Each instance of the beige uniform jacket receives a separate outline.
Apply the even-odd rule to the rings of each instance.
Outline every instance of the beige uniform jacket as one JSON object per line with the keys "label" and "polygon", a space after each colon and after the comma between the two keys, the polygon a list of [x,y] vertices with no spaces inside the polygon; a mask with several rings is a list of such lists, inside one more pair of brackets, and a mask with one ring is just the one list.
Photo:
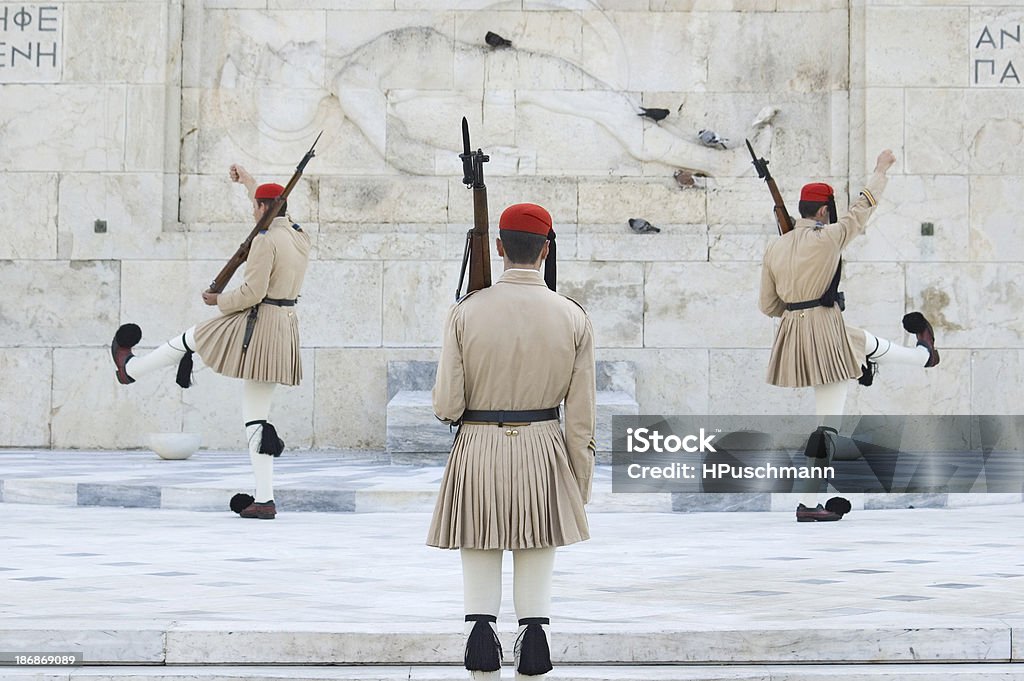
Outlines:
{"label": "beige uniform jacket", "polygon": [[[767,376],[767,383],[785,387],[806,387],[859,378],[865,361],[864,334],[861,329],[846,326],[838,306],[787,311],[785,305],[819,298],[826,292],[838,266],[843,250],[852,239],[863,233],[887,182],[885,174],[875,173],[869,179],[864,189],[845,215],[833,224],[823,225],[811,219],[798,219],[794,229],[771,244],[764,254],[760,293],[760,309],[766,316],[782,317],[774,341]],[[856,306],[856,297],[850,297],[850,306]]]}
{"label": "beige uniform jacket", "polygon": [[[302,379],[297,306],[284,307],[260,303],[264,298],[283,299],[298,299],[307,268],[311,242],[309,234],[295,227],[284,217],[276,217],[266,231],[253,238],[240,286],[219,294],[217,305],[222,314],[198,325],[195,330],[196,350],[205,363],[218,373],[231,377],[296,386]],[[243,343],[249,310],[258,305],[256,323],[248,349],[243,352]]]}
{"label": "beige uniform jacket", "polygon": [[450,310],[445,326],[443,345],[432,397],[436,417],[449,422],[458,421],[465,410],[529,410],[556,407],[564,401],[564,436],[569,463],[584,502],[589,501],[594,467],[595,400],[595,364],[592,326],[585,311],[574,301],[548,289],[539,271],[515,269],[506,271],[495,284],[463,299]]}

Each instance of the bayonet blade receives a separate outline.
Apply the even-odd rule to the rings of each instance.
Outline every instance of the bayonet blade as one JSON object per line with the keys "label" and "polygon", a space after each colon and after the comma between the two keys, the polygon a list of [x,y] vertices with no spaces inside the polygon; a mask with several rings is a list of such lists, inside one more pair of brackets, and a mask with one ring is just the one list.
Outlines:
{"label": "bayonet blade", "polygon": [[464,154],[471,154],[471,149],[469,129],[467,118],[463,116],[462,123],[462,133],[464,145]]}

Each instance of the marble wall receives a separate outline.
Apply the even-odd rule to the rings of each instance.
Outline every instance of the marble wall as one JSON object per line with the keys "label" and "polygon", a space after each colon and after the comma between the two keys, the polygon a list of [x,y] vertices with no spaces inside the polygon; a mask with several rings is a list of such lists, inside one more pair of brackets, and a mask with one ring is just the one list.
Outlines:
{"label": "marble wall", "polygon": [[[239,447],[238,385],[202,369],[196,388],[181,393],[170,378],[124,388],[115,384],[106,348],[118,322],[139,322],[147,349],[210,314],[198,295],[250,228],[246,197],[226,176],[229,163],[242,163],[262,181],[284,181],[320,129],[324,138],[290,201],[291,213],[314,237],[314,251],[300,309],[306,379],[300,388],[280,390],[275,415],[290,446],[373,449],[384,447],[388,362],[436,360],[443,315],[453,296],[473,199],[461,181],[459,119],[468,117],[475,146],[485,148],[492,222],[509,202],[535,201],[551,209],[558,231],[560,288],[589,308],[601,359],[634,362],[641,413],[765,413],[813,409],[811,394],[766,386],[763,376],[774,325],[755,308],[761,255],[775,233],[767,190],[754,175],[742,139],[748,137],[771,164],[792,211],[804,181],[831,181],[844,207],[885,146],[898,154],[892,181],[866,237],[849,248],[845,272],[849,322],[903,343],[900,316],[919,308],[935,322],[944,361],[934,370],[889,369],[868,389],[851,390],[851,409],[866,413],[1011,413],[1023,397],[1024,328],[1018,283],[1024,271],[1024,157],[1018,152],[1024,131],[1024,10],[1006,0],[182,0],[59,1],[47,4],[0,2],[0,265],[6,295],[0,298],[0,447],[139,447],[154,430],[201,430],[207,447]],[[730,140],[725,150],[699,145],[696,132],[709,127]],[[630,217],[644,217],[663,231],[637,236],[625,225]],[[659,124],[636,115],[640,106],[670,109]],[[492,49],[483,40],[489,30],[512,40],[512,48]],[[680,187],[672,177],[682,167],[698,174],[694,187]],[[769,125],[752,125],[765,106],[780,109]]]}

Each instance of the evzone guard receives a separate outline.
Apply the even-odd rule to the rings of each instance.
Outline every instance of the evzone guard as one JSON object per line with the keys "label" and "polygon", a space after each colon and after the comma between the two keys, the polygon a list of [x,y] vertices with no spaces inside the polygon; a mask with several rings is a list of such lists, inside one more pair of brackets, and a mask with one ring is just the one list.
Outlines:
{"label": "evzone guard", "polygon": [[[272,519],[277,515],[273,495],[273,459],[281,454],[285,446],[268,417],[276,385],[297,386],[302,378],[299,332],[296,305],[307,268],[311,244],[310,235],[287,218],[287,195],[314,151],[309,151],[287,187],[272,183],[259,185],[242,166],[231,165],[230,178],[246,187],[253,202],[253,214],[257,227],[202,297],[205,304],[219,308],[221,314],[192,327],[145,355],[137,356],[132,352],[143,336],[138,324],[124,324],[116,331],[111,347],[118,382],[127,385],[165,368],[178,365],[177,383],[185,389],[191,384],[192,354],[197,353],[206,365],[219,374],[243,380],[242,415],[255,482],[255,494],[236,494],[230,501],[230,508],[244,518]],[[240,263],[245,262],[244,281],[236,289],[220,292]]]}
{"label": "evzone guard", "polygon": [[[444,326],[441,354],[432,395],[435,416],[458,427],[444,473],[426,544],[460,551],[463,570],[466,645],[464,663],[474,681],[499,680],[503,652],[495,630],[501,599],[503,552],[511,550],[514,564],[514,605],[519,627],[514,652],[517,679],[542,676],[552,669],[548,633],[555,548],[590,538],[584,506],[590,499],[593,472],[596,389],[593,330],[587,314],[576,302],[555,292],[554,232],[550,213],[540,206],[528,203],[509,206],[500,216],[497,252],[504,260],[504,274],[490,286],[487,206],[482,164],[489,157],[470,150],[468,125],[463,121],[465,183],[474,190],[475,226],[468,234],[463,273],[469,272],[468,293],[450,309]],[[565,404],[565,432],[559,424],[559,406]]]}
{"label": "evzone guard", "polygon": [[[768,246],[763,259],[759,307],[765,315],[780,319],[768,365],[767,382],[776,386],[792,388],[813,387],[819,428],[810,436],[805,453],[807,466],[826,466],[835,450],[834,439],[844,409],[850,380],[870,386],[876,365],[895,364],[934,367],[940,359],[931,325],[920,312],[911,312],[903,317],[903,327],[917,338],[916,346],[906,347],[844,323],[845,296],[839,290],[842,251],[852,239],[863,234],[887,183],[887,171],[896,161],[890,149],[880,153],[873,173],[845,216],[837,217],[833,189],[825,183],[811,183],[802,187],[799,206],[800,218],[786,231],[780,218],[781,237]],[[848,501],[837,498],[824,507],[816,502],[820,480],[809,479],[792,490],[805,496],[795,512],[798,522],[834,521],[850,510]],[[775,214],[788,217],[783,209]]]}

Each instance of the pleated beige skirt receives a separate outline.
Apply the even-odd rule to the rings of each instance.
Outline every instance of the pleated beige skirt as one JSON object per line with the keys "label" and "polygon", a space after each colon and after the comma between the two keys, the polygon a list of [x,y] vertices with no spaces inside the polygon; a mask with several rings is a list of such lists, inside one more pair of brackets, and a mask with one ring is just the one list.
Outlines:
{"label": "pleated beige skirt", "polygon": [[[589,539],[589,530],[579,487],[569,465],[563,434],[558,421],[545,421],[517,427],[467,424],[460,428],[447,463],[427,540],[428,545],[440,548],[500,549],[513,550],[567,545]],[[506,435],[512,429],[517,435]]]}
{"label": "pleated beige skirt", "polygon": [[295,308],[261,304],[258,308],[258,316],[248,349],[243,353],[242,349],[249,310],[223,315],[199,324],[195,329],[196,351],[206,365],[218,373],[229,377],[276,383],[292,386],[300,383],[302,376],[298,322]]}
{"label": "pleated beige skirt", "polygon": [[838,308],[819,307],[800,311],[787,311],[783,315],[774,343],[768,369],[767,380],[769,384],[784,387],[809,387],[860,378],[865,360],[865,336],[863,330],[845,325],[842,315]]}

